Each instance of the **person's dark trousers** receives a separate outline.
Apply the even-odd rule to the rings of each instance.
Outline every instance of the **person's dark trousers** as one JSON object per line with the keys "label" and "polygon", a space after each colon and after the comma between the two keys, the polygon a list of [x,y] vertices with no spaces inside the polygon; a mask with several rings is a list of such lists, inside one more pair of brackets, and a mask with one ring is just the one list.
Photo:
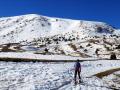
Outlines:
{"label": "person's dark trousers", "polygon": [[80,81],[81,80],[80,73],[80,71],[79,70],[75,70],[75,72],[74,79],[76,84],[77,73]]}

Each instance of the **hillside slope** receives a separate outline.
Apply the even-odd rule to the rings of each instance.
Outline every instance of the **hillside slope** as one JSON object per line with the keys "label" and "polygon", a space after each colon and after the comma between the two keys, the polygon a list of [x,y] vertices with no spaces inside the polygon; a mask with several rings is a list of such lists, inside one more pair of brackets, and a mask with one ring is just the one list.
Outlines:
{"label": "hillside slope", "polygon": [[106,52],[107,50],[110,51],[114,51],[113,49],[113,45],[118,45],[119,43],[120,35],[120,31],[105,23],[101,22],[88,21],[80,20],[74,20],[58,18],[53,18],[39,15],[33,14],[27,14],[29,15],[25,15],[12,17],[1,18],[0,21],[0,42],[1,46],[0,47],[2,52],[7,51],[5,52],[12,51],[35,51],[35,53],[44,54],[48,53],[46,54],[60,54],[76,56],[89,57],[93,56],[95,53],[94,51],[97,49],[101,49]]}

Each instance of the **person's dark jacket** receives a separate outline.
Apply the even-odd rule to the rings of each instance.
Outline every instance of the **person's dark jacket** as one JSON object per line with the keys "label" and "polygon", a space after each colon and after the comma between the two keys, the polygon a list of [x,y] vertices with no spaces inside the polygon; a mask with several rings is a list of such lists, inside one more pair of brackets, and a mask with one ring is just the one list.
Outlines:
{"label": "person's dark jacket", "polygon": [[75,66],[75,70],[80,70],[81,72],[81,64],[78,62],[76,62],[74,68]]}

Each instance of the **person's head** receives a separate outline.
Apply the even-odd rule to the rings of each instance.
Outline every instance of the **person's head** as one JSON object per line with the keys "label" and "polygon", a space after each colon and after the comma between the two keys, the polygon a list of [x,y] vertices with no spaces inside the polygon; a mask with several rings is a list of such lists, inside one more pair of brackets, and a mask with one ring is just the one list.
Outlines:
{"label": "person's head", "polygon": [[77,62],[79,62],[79,59],[77,59]]}
{"label": "person's head", "polygon": [[113,53],[112,51],[111,55],[115,55],[114,51]]}

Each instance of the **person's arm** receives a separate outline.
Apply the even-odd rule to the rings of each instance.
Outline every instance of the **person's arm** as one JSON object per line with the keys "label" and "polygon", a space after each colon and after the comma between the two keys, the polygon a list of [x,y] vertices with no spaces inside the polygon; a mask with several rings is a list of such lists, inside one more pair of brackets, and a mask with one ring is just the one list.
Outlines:
{"label": "person's arm", "polygon": [[76,64],[75,63],[72,69],[72,70],[76,70],[75,69]]}

